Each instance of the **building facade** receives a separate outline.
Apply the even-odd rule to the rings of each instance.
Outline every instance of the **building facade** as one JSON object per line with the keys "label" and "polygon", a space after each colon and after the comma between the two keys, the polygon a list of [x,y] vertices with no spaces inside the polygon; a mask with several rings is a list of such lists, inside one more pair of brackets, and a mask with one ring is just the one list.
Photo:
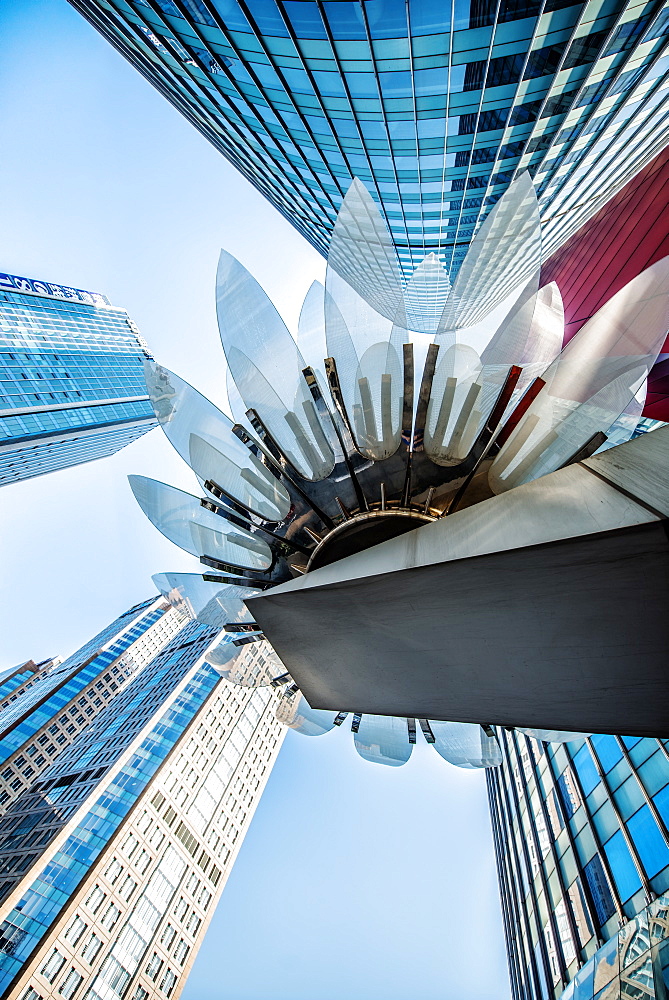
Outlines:
{"label": "building facade", "polygon": [[486,772],[512,988],[513,1000],[541,1000],[560,996],[581,1000],[665,1000],[669,986],[669,819],[669,740],[596,735],[566,744],[547,744],[515,732],[502,730],[498,733],[503,752],[503,766]]}
{"label": "building facade", "polygon": [[[631,279],[669,254],[669,147],[667,147],[630,181],[543,265],[542,283],[557,282],[563,299],[565,311],[565,340],[571,339],[589,318]],[[644,412],[646,418],[667,421],[669,417],[669,337],[649,377]]]}
{"label": "building facade", "polygon": [[[274,687],[251,688],[228,683],[204,657],[217,644],[219,631],[181,618],[178,632],[116,697],[31,783],[0,819],[0,995],[4,998],[86,1000],[176,998],[183,986],[286,733],[275,713],[279,695]],[[257,652],[245,646],[241,658]]]}
{"label": "building facade", "polygon": [[5,708],[23,694],[39,680],[44,679],[52,669],[60,665],[62,658],[51,658],[37,663],[32,659],[13,668],[9,668],[0,675],[0,711]]}
{"label": "building facade", "polygon": [[188,619],[185,614],[171,607],[162,599],[152,599],[134,607],[119,617],[73,655],[55,666],[53,661],[36,675],[30,674],[20,688],[13,689],[0,716],[0,815],[27,790],[64,750],[73,743],[100,713],[182,628]]}
{"label": "building facade", "polygon": [[0,273],[0,486],[113,454],[155,426],[154,414],[147,398],[141,359],[149,354],[127,312],[114,307],[100,294],[7,274]]}
{"label": "building facade", "polygon": [[314,246],[325,252],[341,200],[356,175],[382,208],[407,274],[430,252],[436,252],[453,275],[477,227],[518,172],[528,168],[540,192],[547,249],[554,250],[666,144],[668,39],[669,11],[663,2],[536,0],[458,0],[452,5],[423,0],[71,0],[76,8],[255,185]]}

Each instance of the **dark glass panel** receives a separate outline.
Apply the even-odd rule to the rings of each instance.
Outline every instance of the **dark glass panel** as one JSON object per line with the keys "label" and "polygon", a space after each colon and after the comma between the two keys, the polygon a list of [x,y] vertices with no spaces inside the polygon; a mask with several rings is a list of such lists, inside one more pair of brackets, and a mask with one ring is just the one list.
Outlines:
{"label": "dark glass panel", "polygon": [[539,100],[528,102],[517,106],[513,109],[509,123],[509,127],[522,124],[527,124],[535,121],[543,102]]}
{"label": "dark glass panel", "polygon": [[509,56],[499,57],[491,59],[490,62],[487,77],[487,87],[512,84],[516,83],[520,80],[524,62],[524,54],[514,54]]}
{"label": "dark glass panel", "polygon": [[600,857],[596,854],[584,867],[583,872],[594,906],[597,919],[601,928],[613,914],[615,909],[612,896]]}
{"label": "dark glass panel", "polygon": [[553,46],[548,46],[535,50],[530,53],[524,74],[522,79],[531,79],[540,77],[544,75],[554,73],[558,66],[564,50],[566,43],[561,43]]}
{"label": "dark glass panel", "polygon": [[634,21],[627,22],[619,26],[615,31],[610,41],[605,48],[603,55],[609,55],[629,50],[634,45],[638,38],[646,28],[650,22],[650,16],[643,16]]}
{"label": "dark glass panel", "polygon": [[564,62],[563,69],[567,69],[586,64],[595,60],[608,34],[608,30],[605,29],[576,39],[571,43]]}

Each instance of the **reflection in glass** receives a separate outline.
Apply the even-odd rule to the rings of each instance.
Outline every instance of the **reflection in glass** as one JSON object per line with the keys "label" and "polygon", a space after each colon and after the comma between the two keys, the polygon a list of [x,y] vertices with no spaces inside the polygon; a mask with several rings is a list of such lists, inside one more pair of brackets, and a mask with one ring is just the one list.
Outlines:
{"label": "reflection in glass", "polygon": [[136,499],[149,520],[172,542],[193,555],[206,556],[238,566],[261,571],[271,567],[272,555],[267,543],[243,529],[228,524],[225,519],[201,506],[197,498],[174,487],[140,476],[130,476],[129,481]]}
{"label": "reflection in glass", "polygon": [[434,748],[444,759],[457,766],[468,769],[497,766],[502,762],[501,752],[495,735],[487,735],[482,727],[474,724],[434,721],[430,720],[430,725],[435,739]]}
{"label": "reflection in glass", "polygon": [[335,713],[331,711],[325,711],[313,709],[299,692],[294,692],[289,688],[283,695],[276,709],[276,715],[279,721],[300,734],[310,736],[318,736],[330,731],[334,728]]}
{"label": "reflection in glass", "polygon": [[169,602],[172,606],[181,610],[204,624],[222,629],[227,623],[247,623],[253,620],[251,615],[243,603],[243,599],[254,595],[256,590],[206,581],[199,574],[173,573],[155,574],[152,579],[158,590]]}
{"label": "reflection in glass", "polygon": [[389,717],[364,714],[361,719],[358,731],[354,736],[354,744],[357,751],[363,758],[374,763],[381,763],[392,766],[400,766],[408,761],[413,747],[408,741],[408,733],[407,722],[406,718]]}

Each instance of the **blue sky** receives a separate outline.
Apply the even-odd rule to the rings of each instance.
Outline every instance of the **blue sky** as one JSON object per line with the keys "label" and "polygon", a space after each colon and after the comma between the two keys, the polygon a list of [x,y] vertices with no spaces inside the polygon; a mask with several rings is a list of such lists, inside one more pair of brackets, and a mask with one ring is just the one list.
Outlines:
{"label": "blue sky", "polygon": [[[401,770],[374,766],[356,757],[347,727],[315,740],[289,733],[185,991],[184,1000],[402,1000],[416,993],[426,1000],[506,1000],[508,985],[483,774],[450,768],[423,744]],[[63,0],[10,0],[0,8],[4,58],[0,66],[0,119],[3,123],[1,269],[100,291],[131,314],[157,358],[221,404],[225,393],[214,306],[214,277],[219,247],[226,248],[252,270],[294,330],[302,298],[314,278],[323,278],[324,260]],[[0,490],[3,631],[0,668],[26,659],[69,654],[119,612],[152,593],[152,572],[196,569],[197,563],[154,531],[131,497],[126,474],[141,473],[191,489],[193,477],[158,430],[111,458]]]}

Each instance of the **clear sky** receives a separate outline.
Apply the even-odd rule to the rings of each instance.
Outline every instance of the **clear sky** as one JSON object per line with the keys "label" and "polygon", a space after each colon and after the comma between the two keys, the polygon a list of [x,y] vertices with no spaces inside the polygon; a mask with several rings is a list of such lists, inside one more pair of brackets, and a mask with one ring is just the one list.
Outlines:
{"label": "clear sky", "polygon": [[[219,248],[225,247],[253,271],[293,330],[310,281],[324,276],[324,261],[204,139],[63,0],[8,0],[0,7],[3,59],[0,65],[0,119],[2,123],[0,269],[99,291],[129,311],[157,358],[222,405],[225,395],[214,305],[214,278]],[[183,996],[187,1000],[403,1000],[416,994],[425,1000],[506,1000],[509,992],[483,774],[453,769],[422,743],[403,769],[379,767],[357,758],[347,726],[315,740],[289,733]],[[1,489],[0,593],[3,621],[0,666],[72,652],[123,609],[153,593],[152,572],[197,569],[198,564],[154,530],[132,499],[125,476],[136,472],[192,489],[195,480],[158,430],[111,458]]]}

